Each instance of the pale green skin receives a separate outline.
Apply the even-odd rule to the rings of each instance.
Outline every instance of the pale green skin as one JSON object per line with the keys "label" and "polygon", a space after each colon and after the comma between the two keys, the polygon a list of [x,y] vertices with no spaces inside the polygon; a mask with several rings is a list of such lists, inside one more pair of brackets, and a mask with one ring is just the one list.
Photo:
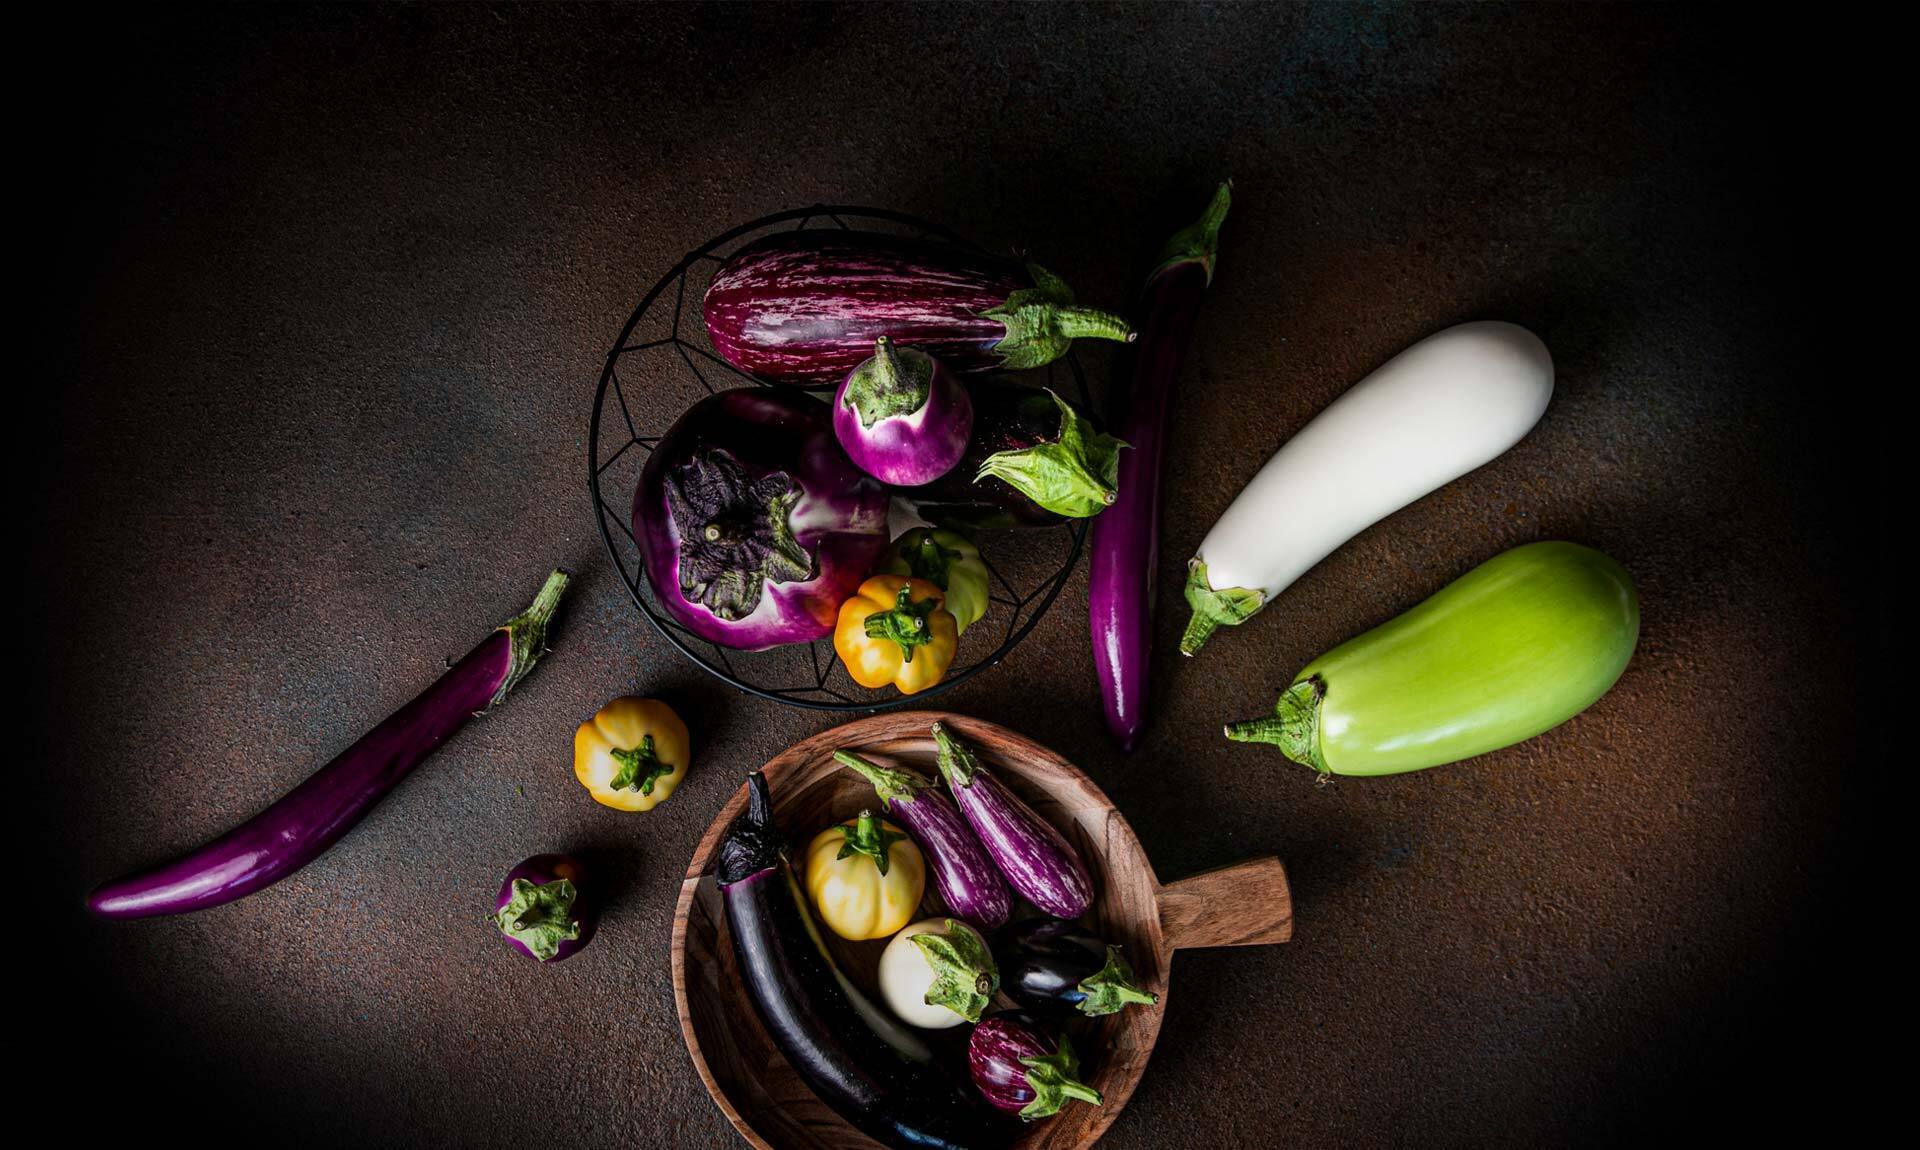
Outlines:
{"label": "pale green skin", "polygon": [[[1335,774],[1366,776],[1396,774],[1446,764],[1512,745],[1563,723],[1599,699],[1621,676],[1638,641],[1638,593],[1621,565],[1593,549],[1562,542],[1542,542],[1515,548],[1482,564],[1406,613],[1339,646],[1303,668],[1273,717],[1229,726],[1229,738],[1273,742],[1298,761]],[[1311,699],[1316,676],[1323,691],[1316,712]]]}

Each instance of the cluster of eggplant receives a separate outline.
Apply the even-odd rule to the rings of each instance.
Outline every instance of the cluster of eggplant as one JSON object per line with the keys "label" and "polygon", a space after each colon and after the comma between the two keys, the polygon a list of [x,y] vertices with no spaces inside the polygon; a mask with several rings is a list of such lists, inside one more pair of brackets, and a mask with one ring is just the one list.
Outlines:
{"label": "cluster of eggplant", "polygon": [[[1081,1079],[1078,1057],[1060,1024],[1158,1001],[1137,985],[1122,951],[1074,922],[1091,909],[1095,895],[1087,866],[1063,835],[997,779],[950,729],[933,727],[945,789],[911,769],[889,768],[845,750],[835,758],[871,782],[888,821],[869,808],[856,820],[820,832],[807,845],[804,884],[794,874],[763,775],[749,776],[749,807],[720,843],[718,873],[736,957],[750,998],[781,1051],[819,1097],[849,1122],[888,1147],[1004,1147],[1029,1123],[1056,1113],[1071,1100],[1100,1105],[1100,1093]],[[874,940],[891,935],[878,963],[879,1005],[845,974],[827,943],[821,923],[843,937]],[[848,914],[844,886],[862,868],[902,883],[904,905],[882,915]],[[940,1060],[930,1034],[969,1024],[964,1059]],[[928,877],[947,913],[907,925]],[[1015,895],[1042,913],[1015,921]],[[1014,1008],[987,1012],[1005,998]]]}
{"label": "cluster of eggplant", "polygon": [[[721,359],[777,387],[734,389],[700,400],[654,445],[633,500],[633,532],[655,598],[689,631],[722,646],[750,651],[833,636],[856,681],[911,693],[940,680],[959,634],[986,609],[986,571],[964,530],[1047,525],[1099,512],[1115,499],[1120,444],[1053,392],[986,378],[985,373],[1038,367],[1065,353],[1074,337],[1132,338],[1124,320],[1077,305],[1064,283],[1040,267],[995,259],[943,243],[876,234],[818,231],[779,234],[746,246],[717,271],[704,297],[705,326]],[[887,554],[896,502],[920,533]],[[947,579],[949,566],[979,577],[977,594]],[[829,402],[809,391],[835,387]]]}

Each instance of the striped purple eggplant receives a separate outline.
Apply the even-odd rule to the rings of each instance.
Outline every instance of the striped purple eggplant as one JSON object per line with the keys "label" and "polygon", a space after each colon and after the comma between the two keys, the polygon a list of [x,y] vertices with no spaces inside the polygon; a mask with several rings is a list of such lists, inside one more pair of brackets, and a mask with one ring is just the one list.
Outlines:
{"label": "striped purple eggplant", "polygon": [[1008,920],[1012,903],[1005,881],[953,803],[936,789],[932,781],[911,770],[885,768],[852,753],[835,751],[834,759],[865,777],[893,815],[905,826],[927,859],[939,895],[951,913],[986,931],[996,930]]}
{"label": "striped purple eggplant", "polygon": [[990,1016],[975,1027],[969,1037],[969,1069],[980,1095],[996,1109],[1016,1114],[1029,1122],[1056,1114],[1070,1099],[1102,1106],[1103,1094],[1078,1078],[1080,1067],[1068,1038],[1063,1032],[1057,1041],[1028,1013],[1009,1011]]}
{"label": "striped purple eggplant", "polygon": [[1118,431],[1132,449],[1119,457],[1116,501],[1092,524],[1089,572],[1089,617],[1094,659],[1107,726],[1124,752],[1136,749],[1145,728],[1158,550],[1161,463],[1173,389],[1194,330],[1202,298],[1213,277],[1220,228],[1231,204],[1231,181],[1221,183],[1202,218],[1175,236],[1141,293],[1144,335],[1130,359],[1131,381],[1121,389]]}
{"label": "striped purple eggplant", "polygon": [[899,345],[916,347],[961,372],[1038,367],[1063,356],[1074,338],[1132,339],[1129,325],[1113,314],[1074,305],[1071,289],[1042,267],[975,253],[950,243],[873,233],[832,230],[807,230],[770,235],[739,250],[716,272],[704,296],[703,311],[708,334],[722,360],[769,382],[832,386],[871,355],[875,339],[888,335]]}
{"label": "striped purple eggplant", "polygon": [[935,723],[931,729],[938,748],[938,765],[965,819],[1015,892],[1053,918],[1074,919],[1089,911],[1093,901],[1093,883],[1084,862],[1062,834],[990,773],[967,746],[950,733],[943,723]]}

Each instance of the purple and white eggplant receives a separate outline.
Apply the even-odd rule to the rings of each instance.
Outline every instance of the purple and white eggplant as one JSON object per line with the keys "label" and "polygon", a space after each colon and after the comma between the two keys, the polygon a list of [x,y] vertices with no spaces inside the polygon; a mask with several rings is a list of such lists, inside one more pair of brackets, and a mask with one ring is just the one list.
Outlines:
{"label": "purple and white eggplant", "polygon": [[868,779],[890,813],[908,830],[928,861],[937,892],[950,913],[988,931],[996,930],[1010,918],[1011,898],[1005,881],[953,803],[929,779],[909,769],[887,769],[857,755],[839,750],[834,759]]}
{"label": "purple and white eggplant", "polygon": [[528,610],[496,629],[433,684],[259,814],[223,836],[174,861],[102,884],[86,898],[88,909],[104,918],[125,919],[192,912],[231,902],[280,881],[322,855],[443,742],[479,714],[500,703],[545,652],[547,630],[570,578],[564,571],[552,572]]}
{"label": "purple and white eggplant", "polygon": [[847,375],[833,401],[833,427],[838,441],[857,467],[890,485],[911,486],[931,482],[952,469],[966,451],[973,424],[973,407],[965,385],[935,358],[914,348],[896,348],[890,338],[882,336],[875,343],[873,356]]}
{"label": "purple and white eggplant", "polygon": [[715,273],[702,302],[706,328],[719,357],[741,370],[773,382],[819,385],[834,384],[870,355],[875,339],[884,335],[938,357],[957,371],[1016,370],[1044,365],[1064,354],[1074,338],[1132,339],[1130,327],[1116,315],[1074,305],[1072,290],[1042,267],[976,254],[951,243],[864,232],[816,229],[774,234],[741,248]]}
{"label": "purple and white eggplant", "polygon": [[984,382],[969,387],[975,414],[973,432],[961,461],[940,479],[896,493],[919,516],[936,525],[975,529],[1055,525],[1070,517],[1081,518],[1096,515],[1117,498],[1119,452],[1126,444],[1101,432],[1085,414],[1050,390]]}
{"label": "purple and white eggplant", "polygon": [[698,636],[725,647],[753,651],[830,635],[841,603],[854,592],[887,542],[888,497],[882,484],[854,467],[833,439],[827,405],[802,393],[743,387],[705,398],[686,411],[652,450],[634,498],[633,531],[654,596],[668,612]]}
{"label": "purple and white eggplant", "polygon": [[977,1090],[993,1107],[1031,1121],[1055,1114],[1070,1100],[1078,1100],[1098,1106],[1103,1104],[1103,1094],[1078,1079],[1079,1066],[1068,1039],[1063,1033],[1057,1042],[1029,1015],[1019,1012],[1004,1012],[982,1020],[970,1033],[968,1048],[969,1067]]}
{"label": "purple and white eggplant", "polygon": [[938,764],[963,816],[1015,893],[1054,918],[1076,919],[1093,906],[1093,884],[1085,864],[1061,833],[987,771],[971,750],[938,722],[931,728],[938,747]]}
{"label": "purple and white eggplant", "polygon": [[493,921],[509,945],[541,963],[559,962],[580,951],[593,937],[597,917],[584,888],[586,870],[578,860],[564,854],[543,854],[524,860],[508,873],[497,894]]}

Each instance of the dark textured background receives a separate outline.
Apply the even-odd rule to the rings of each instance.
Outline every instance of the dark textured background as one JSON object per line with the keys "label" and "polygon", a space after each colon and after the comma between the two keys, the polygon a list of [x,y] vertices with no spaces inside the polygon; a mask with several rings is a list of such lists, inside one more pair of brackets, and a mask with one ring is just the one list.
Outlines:
{"label": "dark textured background", "polygon": [[[28,825],[44,859],[27,923],[46,917],[58,947],[22,955],[53,977],[26,997],[48,1077],[85,1091],[74,1133],[135,1117],[286,1142],[723,1146],[732,1136],[692,1075],[675,1024],[666,957],[674,889],[693,841],[741,773],[828,720],[732,695],[646,630],[603,560],[581,481],[587,413],[603,352],[645,286],[683,251],[742,218],[826,200],[885,204],[1043,255],[1091,300],[1126,299],[1152,249],[1229,172],[1238,196],[1173,428],[1163,584],[1260,461],[1346,386],[1420,335],[1473,316],[1528,323],[1555,352],[1560,390],[1540,427],[1512,453],[1362,535],[1196,662],[1169,659],[1183,612],[1163,614],[1153,736],[1130,760],[1110,749],[1094,705],[1081,578],[1011,662],[940,700],[1037,735],[1085,766],[1129,815],[1164,877],[1275,851],[1295,873],[1298,940],[1283,948],[1183,954],[1158,1052],[1109,1146],[1565,1142],[1763,1124],[1842,1095],[1859,980],[1861,684],[1873,588],[1851,418],[1810,398],[1839,387],[1812,315],[1837,292],[1808,219],[1830,208],[1825,79],[1779,61],[1823,51],[1805,29],[1747,30],[1725,12],[1661,8],[823,8],[250,8],[75,22],[18,43],[58,77],[23,105],[36,211],[20,219],[41,369],[21,431],[30,465]],[[1223,744],[1217,723],[1261,710],[1298,665],[1510,545],[1547,536],[1591,542],[1634,572],[1645,608],[1640,652],[1612,694],[1552,734],[1469,765],[1323,788],[1267,750]],[[523,603],[551,564],[580,575],[555,651],[504,710],[471,727],[318,864],[251,900],[185,919],[103,926],[76,910],[88,885],[216,834],[299,780]],[[572,726],[619,692],[665,695],[693,724],[699,759],[685,787],[656,813],[624,816],[590,804],[568,770]],[[590,950],[552,971],[510,957],[480,919],[505,865],[555,847],[581,850],[613,876],[618,898]]]}

